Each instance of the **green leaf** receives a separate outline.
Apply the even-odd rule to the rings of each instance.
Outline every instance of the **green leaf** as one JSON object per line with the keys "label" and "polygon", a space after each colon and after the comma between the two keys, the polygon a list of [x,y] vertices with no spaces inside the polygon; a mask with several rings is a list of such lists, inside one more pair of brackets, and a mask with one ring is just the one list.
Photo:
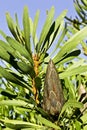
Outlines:
{"label": "green leaf", "polygon": [[6,119],[4,120],[0,119],[0,122],[3,122],[6,126],[10,128],[15,129],[28,128],[38,128],[36,129],[42,128],[43,130],[43,126],[42,126],[28,122],[16,120],[10,120]]}
{"label": "green leaf", "polygon": [[81,41],[82,40],[87,36],[87,27],[85,27],[79,31],[74,35],[66,42],[65,42],[64,46],[62,46],[60,51],[58,53],[53,59],[55,63],[61,60],[61,58],[62,60],[64,56],[65,58],[65,54],[67,54],[71,51],[76,48],[76,47]]}
{"label": "green leaf", "polygon": [[0,29],[0,33],[3,37],[4,38],[6,39],[6,34],[1,30]]}
{"label": "green leaf", "polygon": [[12,82],[17,83],[18,83],[18,79],[13,75],[4,68],[0,66],[0,73],[2,76],[3,77]]}
{"label": "green leaf", "polygon": [[74,75],[81,74],[87,71],[87,65],[83,65],[85,66],[79,66],[75,68],[70,68],[72,69],[67,70],[59,75],[60,77],[60,78],[64,79],[62,78],[68,77]]}
{"label": "green leaf", "polygon": [[81,123],[80,122],[76,120],[75,123],[76,130],[81,130]]}
{"label": "green leaf", "polygon": [[28,85],[23,82],[23,78],[22,78],[14,73],[9,72],[4,68],[0,66],[0,73],[1,77],[3,77],[7,80],[13,83],[15,83],[22,86],[23,87],[24,87],[30,90],[31,92],[32,90]]}
{"label": "green leaf", "polygon": [[19,100],[14,99],[12,100],[1,100],[0,102],[0,106],[4,105],[2,106],[6,105],[11,106],[20,106],[29,108],[33,108],[35,106],[32,104],[30,104],[22,100],[17,99]]}
{"label": "green leaf", "polygon": [[[67,55],[61,60],[60,61],[59,63],[58,61],[58,66],[62,64],[67,63],[67,62],[72,60],[80,55],[81,51],[80,50],[76,50],[72,52]],[[57,63],[56,62],[56,64],[57,64]]]}
{"label": "green leaf", "polygon": [[35,44],[36,35],[36,31],[38,23],[40,13],[39,9],[36,13],[34,20],[33,27],[33,41]]}
{"label": "green leaf", "polygon": [[40,122],[46,126],[53,128],[57,130],[61,130],[61,128],[50,121],[44,118],[39,115],[38,117],[37,115],[37,120],[38,118]]}
{"label": "green leaf", "polygon": [[42,32],[41,32],[39,41],[37,46],[37,50],[39,53],[40,49],[40,48],[42,44],[45,39],[47,34],[48,34],[50,27],[51,26],[54,15],[54,7],[52,7],[47,16],[47,18],[43,27]]}
{"label": "green leaf", "polygon": [[86,122],[87,124],[87,111],[85,114],[84,113],[82,117],[81,115],[81,119],[85,125]]}
{"label": "green leaf", "polygon": [[16,26],[16,25],[11,17],[9,13],[6,13],[6,18],[8,26],[9,29],[15,38],[17,39]]}
{"label": "green leaf", "polygon": [[66,109],[70,107],[77,108],[82,108],[83,106],[84,105],[80,102],[75,101],[77,100],[70,100],[66,102],[63,107],[60,113],[59,117],[60,119],[60,116],[64,113],[62,112],[66,111]]}
{"label": "green leaf", "polygon": [[[46,51],[44,50],[48,50],[49,46],[49,43],[50,37],[54,31],[55,26],[55,22],[54,21],[50,28],[46,37],[41,47],[41,51],[42,53]],[[55,33],[55,35],[56,35],[56,34]]]}
{"label": "green leaf", "polygon": [[80,18],[84,20],[84,16],[81,14],[82,10],[78,7],[77,3],[74,2],[74,6],[76,11]]}
{"label": "green leaf", "polygon": [[17,94],[16,94],[10,90],[3,90],[2,89],[1,94],[8,97],[9,98],[16,98],[17,96]]}
{"label": "green leaf", "polygon": [[[64,18],[66,16],[67,10],[65,10],[57,17],[57,19],[55,20],[55,31],[53,32],[53,35],[51,37],[52,40],[51,40],[51,45],[55,38],[55,34],[57,32],[58,27],[59,27],[59,29],[58,32],[56,36],[59,35],[60,32],[61,32],[61,30],[63,30],[63,27],[65,32],[65,29],[63,24],[64,24]],[[64,35],[63,33],[62,35]],[[60,24],[60,27],[59,27]],[[63,32],[64,33],[64,32]],[[62,39],[62,38],[61,38]],[[59,40],[58,41],[59,41]]]}
{"label": "green leaf", "polygon": [[[30,26],[30,33],[33,39],[33,46],[32,46],[34,50],[34,53],[36,53],[36,46],[38,42],[38,38],[36,32],[35,33],[35,37],[33,36],[34,34],[33,33],[35,32],[33,32],[35,28],[34,25],[34,24],[31,18],[29,16]],[[36,23],[35,24],[36,26]]]}
{"label": "green leaf", "polygon": [[65,81],[65,86],[67,86],[67,88],[69,91],[69,99],[74,99],[75,101],[76,97],[76,94],[75,87],[72,82],[71,80],[70,82],[70,78],[66,78],[64,79]]}
{"label": "green leaf", "polygon": [[87,6],[87,0],[81,0],[82,3],[86,6]]}
{"label": "green leaf", "polygon": [[6,38],[11,47],[15,49],[17,51],[23,56],[29,60],[31,64],[33,62],[32,59],[30,52],[29,54],[28,52],[22,44],[21,44],[17,41],[11,37],[8,37]]}
{"label": "green leaf", "polygon": [[0,58],[1,58],[6,61],[9,62],[10,60],[10,56],[5,49],[1,46],[0,47]]}
{"label": "green leaf", "polygon": [[21,62],[17,62],[17,64],[21,71],[23,71],[23,73],[28,74],[30,74],[31,77],[34,77],[35,75],[34,69],[33,66],[29,65],[31,64],[26,64],[26,63],[19,61]]}
{"label": "green leaf", "polygon": [[59,38],[56,46],[53,52],[55,52],[58,48],[60,44],[64,38],[66,34],[67,30],[66,25],[65,26],[61,25],[63,26],[62,29],[63,30],[62,33]]}
{"label": "green leaf", "polygon": [[28,10],[27,6],[24,7],[23,18],[23,23],[24,33],[25,41],[26,49],[27,49],[29,53],[31,53],[31,49],[30,40],[30,26],[29,19]]}

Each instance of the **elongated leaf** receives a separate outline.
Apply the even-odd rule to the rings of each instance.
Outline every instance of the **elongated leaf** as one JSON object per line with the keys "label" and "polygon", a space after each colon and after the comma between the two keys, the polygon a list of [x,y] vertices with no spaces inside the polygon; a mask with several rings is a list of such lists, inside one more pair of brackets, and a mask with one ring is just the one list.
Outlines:
{"label": "elongated leaf", "polygon": [[79,15],[80,18],[84,20],[84,16],[81,14],[82,10],[78,7],[77,3],[74,2],[74,6],[76,10],[78,15]]}
{"label": "elongated leaf", "polygon": [[70,69],[60,74],[60,78],[64,78],[70,76],[78,74],[81,74],[87,71],[87,65],[83,65],[85,66],[80,66],[73,69]]}
{"label": "elongated leaf", "polygon": [[55,22],[55,31],[57,29],[60,24],[63,20],[66,15],[68,10],[64,10],[57,18]]}
{"label": "elongated leaf", "polygon": [[23,24],[24,32],[25,42],[26,48],[30,54],[31,52],[30,39],[30,26],[29,19],[28,10],[27,6],[24,7],[23,18]]}
{"label": "elongated leaf", "polygon": [[28,52],[22,44],[21,44],[17,41],[11,37],[8,37],[6,38],[8,42],[11,46],[13,48],[19,52],[20,54],[28,59],[29,59],[30,63],[34,62],[32,61],[32,57],[31,56],[29,52],[28,54]]}
{"label": "elongated leaf", "polygon": [[72,50],[76,48],[76,47],[80,42],[82,40],[87,36],[87,27],[85,27],[79,31],[68,40],[64,45],[65,46],[62,46],[60,51],[58,53],[54,58],[54,62],[57,62],[61,60],[61,58],[63,58],[65,54],[67,54]]}
{"label": "elongated leaf", "polygon": [[6,51],[12,53],[14,53],[15,50],[7,43],[4,41],[0,40],[0,46],[4,48],[5,50]]}
{"label": "elongated leaf", "polygon": [[20,106],[29,108],[33,108],[35,106],[33,104],[29,104],[26,102],[22,100],[18,100],[14,99],[12,100],[4,100],[0,101],[0,106],[4,105],[13,106]]}
{"label": "elongated leaf", "polygon": [[82,108],[83,106],[84,105],[80,102],[75,101],[77,100],[69,100],[69,101],[65,103],[63,107],[59,116],[60,119],[60,117],[63,113],[68,107],[78,108]]}
{"label": "elongated leaf", "polygon": [[[67,12],[67,10],[64,10],[61,14],[60,16],[58,16],[58,17],[55,21],[51,26],[49,30],[49,31],[42,46],[41,46],[41,51],[42,49],[47,51],[53,42],[55,40],[56,36],[58,36],[59,33],[60,33],[60,31],[61,31],[62,27],[60,25],[62,25],[63,27],[64,28],[63,22],[62,22]],[[63,34],[63,35],[60,40],[62,39],[63,36],[66,36]],[[56,49],[54,50],[55,53],[55,50],[57,49],[57,46]],[[58,40],[60,43],[61,41]],[[64,29],[65,32],[65,29]],[[63,32],[64,33],[64,32]],[[45,44],[46,44],[46,45]],[[44,49],[45,48],[45,49]]]}
{"label": "elongated leaf", "polygon": [[[58,65],[66,63],[69,61],[70,61],[75,58],[79,56],[81,52],[80,50],[76,50],[72,52],[65,56],[58,64]],[[56,64],[57,64],[57,63],[56,62]]]}
{"label": "elongated leaf", "polygon": [[30,87],[28,85],[24,83],[22,78],[15,74],[16,73],[13,74],[9,72],[4,68],[0,66],[0,73],[1,77],[3,77],[7,80],[13,83],[15,83],[22,86],[23,87],[24,87],[30,90],[31,91],[32,91]]}
{"label": "elongated leaf", "polygon": [[83,120],[83,123],[86,123],[87,121],[87,113],[86,113],[82,116],[81,117],[82,122]]}
{"label": "elongated leaf", "polygon": [[18,95],[13,92],[9,90],[3,90],[2,89],[1,94],[8,97],[9,98],[16,98],[17,96]]}
{"label": "elongated leaf", "polygon": [[43,27],[41,34],[40,33],[40,37],[37,48],[38,53],[40,50],[41,45],[45,39],[47,34],[48,34],[48,32],[52,23],[52,22],[54,15],[54,7],[52,7],[48,14],[47,18]]}
{"label": "elongated leaf", "polygon": [[30,64],[26,64],[23,62],[17,62],[17,64],[21,71],[23,71],[23,73],[30,74],[31,77],[34,77],[35,76],[35,72],[34,71],[33,66],[29,65]]}
{"label": "elongated leaf", "polygon": [[[17,58],[17,55],[15,49],[13,48],[7,43],[1,40],[0,41],[0,47],[1,49],[0,54],[1,52],[0,56],[2,59],[6,61],[10,64],[16,69],[18,69],[18,67],[16,61],[13,59]],[[3,49],[4,49],[4,50],[3,51]]]}
{"label": "elongated leaf", "polygon": [[65,79],[65,83],[69,91],[69,99],[71,99],[75,100],[76,98],[76,94],[75,87],[68,77],[66,78]]}
{"label": "elongated leaf", "polygon": [[40,13],[39,9],[36,13],[34,20],[33,27],[33,41],[35,44],[36,35],[36,31],[38,23]]}
{"label": "elongated leaf", "polygon": [[63,29],[62,33],[59,38],[56,46],[53,52],[55,52],[58,48],[63,39],[64,38],[67,31],[66,24],[64,27],[63,25]]}
{"label": "elongated leaf", "polygon": [[85,0],[81,0],[82,3],[86,6],[87,6],[87,1]]}
{"label": "elongated leaf", "polygon": [[9,62],[10,60],[10,56],[4,48],[0,46],[0,58],[1,58],[6,61]]}
{"label": "elongated leaf", "polygon": [[9,30],[10,30],[13,36],[17,39],[16,26],[16,25],[11,17],[9,13],[6,13],[6,18]]}
{"label": "elongated leaf", "polygon": [[[55,33],[57,30],[60,24],[60,28],[57,35],[56,36],[59,34],[62,29],[64,18],[66,16],[67,10],[64,10],[57,18],[55,21],[55,30],[52,37],[54,38],[50,38],[53,40],[50,42],[53,42],[55,38],[53,37],[55,37]],[[62,26],[61,27],[61,25],[62,25]]]}
{"label": "elongated leaf", "polygon": [[[55,21],[51,26],[45,39],[41,47],[41,52],[44,52],[44,50],[48,50],[49,46],[50,42],[49,44],[50,37],[54,31],[55,25]],[[56,34],[55,33],[55,35],[56,35]]]}
{"label": "elongated leaf", "polygon": [[42,126],[28,122],[16,120],[7,120],[9,119],[5,120],[0,119],[0,121],[4,123],[7,127],[14,129],[28,128],[35,128],[40,129],[38,128],[43,128],[43,126]]}
{"label": "elongated leaf", "polygon": [[6,39],[6,34],[1,30],[0,29],[0,33],[3,37],[4,38]]}
{"label": "elongated leaf", "polygon": [[48,120],[40,116],[38,116],[37,119],[39,119],[41,123],[45,125],[46,126],[53,128],[57,130],[61,130],[61,128]]}
{"label": "elongated leaf", "polygon": [[[62,32],[60,31],[67,29],[65,28],[64,27],[64,17],[66,16],[67,10],[64,10],[57,18],[55,21],[55,29],[53,33],[50,38],[50,47],[51,45],[54,41],[57,36]],[[59,39],[57,44],[55,48],[54,47],[54,52],[53,50],[51,55],[55,52],[58,47],[58,46],[61,42],[63,38],[64,34],[62,34],[62,37],[60,34],[60,39]],[[65,32],[66,32],[66,31],[65,30]],[[63,31],[63,33],[64,33],[64,32]]]}
{"label": "elongated leaf", "polygon": [[0,66],[0,73],[3,77],[12,82],[18,83],[18,79],[13,75],[5,69],[4,68]]}

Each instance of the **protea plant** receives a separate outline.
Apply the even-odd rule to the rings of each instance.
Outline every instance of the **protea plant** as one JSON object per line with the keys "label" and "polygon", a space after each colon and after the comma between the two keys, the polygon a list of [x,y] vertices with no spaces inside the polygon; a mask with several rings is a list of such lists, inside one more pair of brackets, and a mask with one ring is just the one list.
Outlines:
{"label": "protea plant", "polygon": [[[0,68],[1,85],[0,88],[0,128],[6,130],[16,129],[19,130],[42,130],[54,129],[56,130],[69,129],[73,130],[78,125],[79,128],[81,128],[82,111],[79,110],[83,107],[83,102],[80,102],[80,97],[78,91],[78,86],[80,86],[83,77],[84,76],[80,75],[81,80],[78,80],[78,76],[84,72],[87,71],[87,67],[82,60],[78,57],[81,52],[79,48],[78,49],[78,45],[87,35],[87,27],[85,27],[79,31],[75,30],[73,35],[73,28],[70,30],[68,30],[66,22],[64,20],[65,15],[66,17],[67,10],[65,10],[54,20],[54,14],[55,10],[53,6],[48,12],[46,20],[43,27],[39,39],[36,33],[39,17],[40,11],[38,10],[33,21],[29,16],[27,7],[24,7],[23,16],[23,29],[20,28],[18,21],[17,15],[15,15],[15,22],[11,17],[9,13],[6,13],[6,18],[9,29],[12,35],[8,36],[2,31],[0,31],[5,40],[0,40],[0,57],[2,62]],[[76,57],[79,61],[73,61]],[[49,101],[49,94],[52,96]],[[78,83],[79,85],[74,86]],[[57,95],[57,100],[56,98]],[[77,117],[78,114],[78,119]]]}

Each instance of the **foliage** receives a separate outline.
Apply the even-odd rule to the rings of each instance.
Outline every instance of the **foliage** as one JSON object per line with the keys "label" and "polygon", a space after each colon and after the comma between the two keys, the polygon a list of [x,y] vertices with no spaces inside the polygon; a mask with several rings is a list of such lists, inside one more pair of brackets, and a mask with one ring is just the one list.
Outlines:
{"label": "foliage", "polygon": [[[76,29],[75,27],[69,26],[64,20],[65,15],[66,17],[67,10],[65,10],[54,20],[54,14],[55,10],[53,6],[48,12],[47,17],[39,37],[38,39],[36,32],[38,24],[39,16],[40,13],[39,10],[37,11],[33,22],[31,18],[29,17],[28,8],[24,6],[23,17],[23,29],[20,28],[18,21],[17,14],[15,16],[15,22],[12,18],[9,13],[6,14],[6,18],[8,26],[12,36],[8,36],[2,31],[0,31],[5,40],[0,40],[0,56],[2,63],[0,67],[0,78],[1,76],[0,85],[1,83],[0,92],[0,127],[7,130],[15,129],[26,130],[37,130],[35,129],[42,130],[48,130],[55,129],[62,130],[62,129],[66,130],[71,129],[69,130],[74,130],[74,129],[78,130],[82,129],[82,130],[86,129],[87,118],[86,117],[87,113],[84,106],[87,98],[86,94],[87,74],[87,61],[80,57],[81,52],[79,46],[80,43],[83,43],[83,41],[87,35],[87,28],[86,26],[81,29]],[[59,77],[60,77],[63,89],[64,95],[66,101],[59,115],[56,119],[45,112],[42,107],[43,98],[44,82],[45,75],[48,62],[49,62],[50,58],[52,59],[59,73]]]}

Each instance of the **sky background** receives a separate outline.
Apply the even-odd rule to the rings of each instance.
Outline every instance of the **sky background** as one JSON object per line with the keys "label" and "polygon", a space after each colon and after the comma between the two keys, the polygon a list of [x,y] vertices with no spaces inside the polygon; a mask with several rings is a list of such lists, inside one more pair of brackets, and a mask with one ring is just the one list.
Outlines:
{"label": "sky background", "polygon": [[14,18],[15,13],[17,13],[20,26],[21,24],[22,26],[22,19],[23,9],[25,5],[27,5],[29,9],[29,14],[32,19],[34,19],[35,14],[38,9],[40,10],[39,29],[38,27],[39,31],[41,31],[41,27],[42,27],[45,21],[46,15],[46,10],[49,10],[53,5],[55,8],[55,17],[57,17],[63,10],[67,9],[68,11],[67,15],[69,18],[71,15],[74,19],[75,14],[76,16],[74,7],[73,2],[73,0],[1,0],[0,3],[0,29],[2,30],[8,35],[10,34],[7,26],[5,14],[7,13],[5,12],[9,12],[12,18]]}

